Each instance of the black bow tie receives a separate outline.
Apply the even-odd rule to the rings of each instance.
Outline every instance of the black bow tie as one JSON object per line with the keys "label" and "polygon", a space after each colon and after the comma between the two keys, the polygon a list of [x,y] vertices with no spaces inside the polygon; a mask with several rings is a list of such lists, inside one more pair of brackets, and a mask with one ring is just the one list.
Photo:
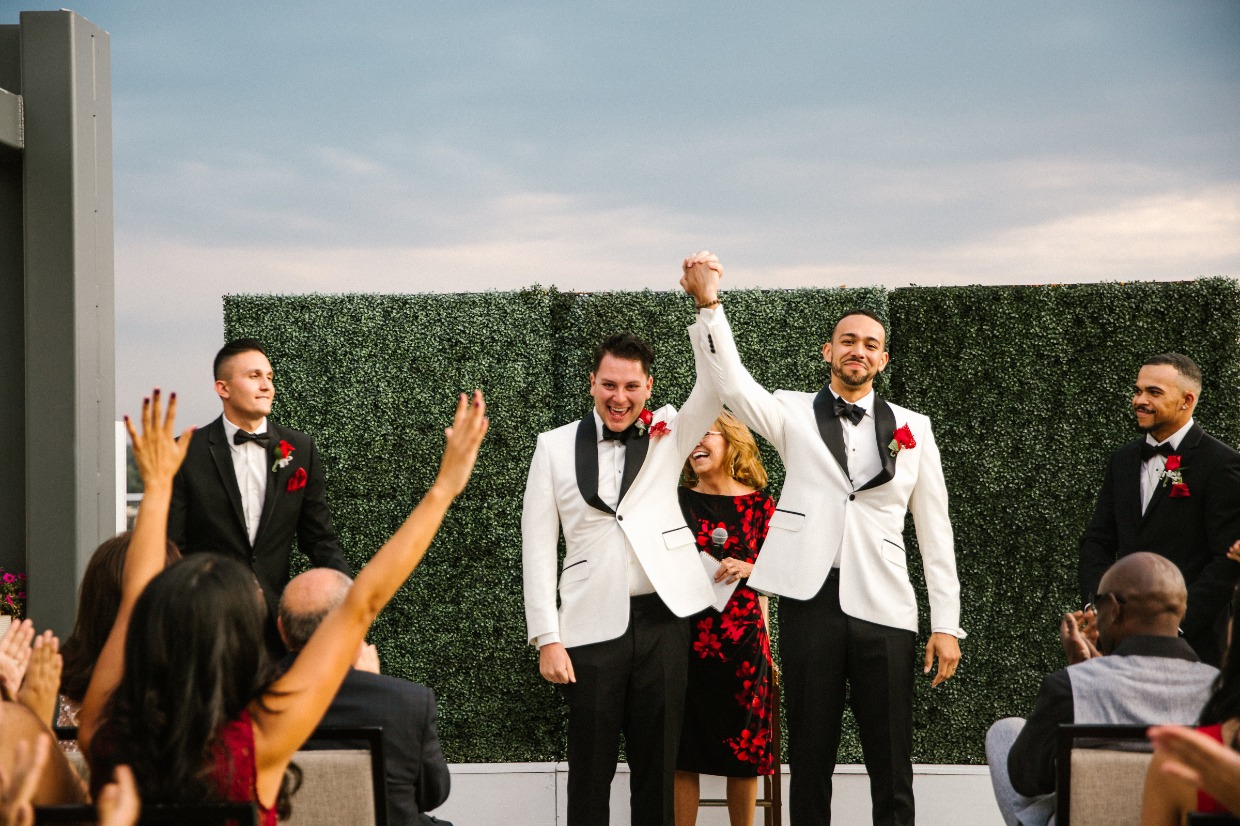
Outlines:
{"label": "black bow tie", "polygon": [[865,408],[852,403],[845,402],[841,397],[833,396],[833,415],[837,417],[847,417],[854,425],[858,425],[865,416]]}
{"label": "black bow tie", "polygon": [[234,434],[233,441],[235,445],[243,445],[249,442],[254,442],[264,449],[269,445],[269,436],[267,432],[255,434],[238,429]]}
{"label": "black bow tie", "polygon": [[1156,446],[1144,441],[1141,446],[1141,458],[1143,462],[1147,461],[1157,455],[1168,456],[1174,454],[1174,449],[1168,440]]}
{"label": "black bow tie", "polygon": [[605,441],[617,440],[623,443],[627,443],[630,438],[640,438],[643,434],[638,431],[637,423],[635,422],[623,430],[619,431],[614,431],[604,425],[602,429],[603,439]]}

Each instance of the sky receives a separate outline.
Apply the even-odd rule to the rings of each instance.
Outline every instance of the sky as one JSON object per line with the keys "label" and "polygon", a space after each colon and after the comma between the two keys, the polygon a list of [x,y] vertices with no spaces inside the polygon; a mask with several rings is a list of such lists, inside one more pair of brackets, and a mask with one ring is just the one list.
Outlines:
{"label": "sky", "polygon": [[[551,284],[566,290],[675,289],[682,257],[705,247],[721,255],[728,286],[765,288],[929,284],[1055,283],[1240,276],[1240,4],[1233,0],[1053,2],[679,2],[675,1],[277,3],[89,0],[72,8],[111,33],[115,210],[118,413],[134,410],[152,385],[179,390],[185,422],[205,423],[219,413],[208,367],[222,340],[222,295],[236,293],[479,291]],[[18,22],[15,0],[4,0],[0,23]]]}

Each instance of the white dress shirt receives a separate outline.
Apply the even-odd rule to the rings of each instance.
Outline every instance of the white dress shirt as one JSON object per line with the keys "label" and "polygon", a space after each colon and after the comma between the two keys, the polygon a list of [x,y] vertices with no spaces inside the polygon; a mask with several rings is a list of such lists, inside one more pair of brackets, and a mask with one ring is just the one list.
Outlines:
{"label": "white dress shirt", "polygon": [[[882,459],[877,448],[875,428],[876,424],[873,412],[876,394],[872,391],[853,404],[865,410],[864,418],[855,426],[846,415],[839,418],[848,465],[848,473],[854,489],[868,482],[882,470]],[[832,389],[832,397],[839,398],[838,394]]]}
{"label": "white dress shirt", "polygon": [[[596,428],[598,459],[598,493],[600,500],[615,510],[620,502],[620,488],[625,468],[626,446],[625,442],[618,440],[603,440],[604,423],[595,409],[593,413]],[[630,596],[635,596],[654,593],[655,589],[641,565],[635,553],[630,548],[628,563],[628,588]]]}
{"label": "white dress shirt", "polygon": [[[247,531],[252,546],[255,542],[264,505],[268,473],[269,452],[256,442],[246,442],[240,445],[234,443],[234,435],[241,429],[229,421],[225,415],[223,422],[226,438],[230,447],[234,469],[240,493]],[[254,433],[259,434],[267,433],[267,425],[265,417]]]}
{"label": "white dress shirt", "polygon": [[[1140,488],[1142,499],[1142,514],[1144,514],[1154,494],[1162,480],[1166,464],[1166,458],[1160,454],[1156,454],[1143,462],[1143,472],[1140,478]],[[1163,442],[1156,441],[1150,434],[1146,434],[1146,443],[1156,447],[1164,443],[1169,443],[1174,451],[1178,449],[1181,442],[1189,430],[1193,426],[1194,420],[1190,417],[1189,421],[1179,430]]]}

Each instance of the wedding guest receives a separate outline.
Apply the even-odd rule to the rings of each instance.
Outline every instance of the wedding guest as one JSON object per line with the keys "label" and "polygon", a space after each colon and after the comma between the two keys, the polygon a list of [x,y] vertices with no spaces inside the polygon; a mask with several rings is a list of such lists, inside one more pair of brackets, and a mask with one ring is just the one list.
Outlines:
{"label": "wedding guest", "polygon": [[1148,357],[1138,372],[1131,404],[1137,427],[1145,435],[1121,446],[1108,461],[1094,513],[1080,543],[1079,575],[1082,604],[1097,587],[1102,573],[1118,558],[1137,551],[1153,551],[1175,562],[1188,586],[1187,612],[1182,625],[1183,637],[1206,663],[1217,665],[1220,660],[1219,640],[1226,622],[1223,612],[1240,572],[1240,564],[1227,557],[1228,548],[1240,537],[1240,453],[1206,433],[1192,416],[1202,391],[1202,372],[1190,358],[1177,352]]}
{"label": "wedding guest", "polygon": [[[65,754],[55,747],[55,739],[47,726],[32,710],[19,702],[0,700],[0,776],[0,786],[4,785],[6,777],[11,787],[17,774],[25,778],[17,783],[31,804],[36,806],[86,803],[87,798],[81,782]],[[40,741],[48,744],[48,755],[42,767],[33,767],[32,761],[38,754]]]}
{"label": "wedding guest", "polygon": [[[378,656],[373,645],[363,644],[319,725],[333,727],[379,727],[382,731],[389,826],[453,826],[426,813],[447,801],[451,784],[449,769],[438,740],[434,691],[417,683],[380,673]],[[305,571],[292,579],[281,596],[278,619],[280,632],[291,654],[284,661],[289,664],[307,643],[328,613],[344,601],[353,582],[339,571],[321,568]]]}
{"label": "wedding guest", "polygon": [[986,750],[996,801],[1008,826],[1043,826],[1052,819],[1056,805],[1056,732],[1062,724],[1135,724],[1184,723],[1193,720],[1208,694],[1218,670],[1199,661],[1191,647],[1177,635],[1185,609],[1186,587],[1178,569],[1164,557],[1150,553],[1135,553],[1118,560],[1104,575],[1092,602],[1096,608],[1097,644],[1079,630],[1074,614],[1064,615],[1059,636],[1069,665],[1044,677],[1028,719],[1004,718],[993,724],[986,735]]}
{"label": "wedding guest", "polygon": [[[720,409],[710,382],[698,381],[681,411],[668,404],[652,412],[644,407],[653,390],[653,347],[635,335],[621,333],[608,337],[596,348],[589,384],[593,407],[583,418],[539,435],[529,471],[522,512],[522,557],[528,642],[538,647],[540,674],[561,687],[568,706],[568,823],[572,826],[605,826],[609,823],[611,787],[623,732],[630,771],[630,813],[634,826],[672,826],[674,819],[674,768],[680,733],[687,665],[688,617],[712,603],[712,591],[673,493],[685,459]],[[705,346],[703,331],[695,324],[689,331],[696,358]],[[566,550],[562,565],[557,562],[561,527]]]}
{"label": "wedding guest", "polygon": [[228,342],[214,358],[214,388],[222,403],[222,415],[204,428],[192,442],[174,486],[168,521],[168,535],[186,554],[207,551],[228,555],[253,568],[269,607],[267,641],[273,653],[284,654],[275,625],[277,602],[290,576],[290,553],[294,542],[314,567],[329,567],[351,575],[331,520],[326,500],[324,470],[314,441],[309,435],[279,425],[269,419],[276,391],[273,368],[261,343],[251,337]]}
{"label": "wedding guest", "polygon": [[131,765],[145,803],[191,803],[223,799],[256,802],[264,826],[274,825],[279,811],[288,814],[292,780],[287,773],[292,756],[314,730],[340,686],[372,621],[421,561],[451,502],[467,483],[488,424],[482,394],[461,395],[436,479],[409,517],[360,572],[343,603],[327,615],[291,667],[276,679],[264,678],[264,603],[249,567],[223,555],[197,553],[165,569],[164,539],[175,476],[191,442],[190,433],[174,439],[175,396],[164,416],[158,390],[144,404],[140,427],[126,420],[145,491],[124,565],[120,608],[89,685],[80,717],[79,735],[91,762],[92,780],[111,776],[114,765]]}
{"label": "wedding guest", "polygon": [[781,596],[780,643],[791,774],[789,809],[793,823],[830,824],[834,772],[845,704],[853,709],[870,784],[873,822],[878,826],[912,826],[915,820],[912,760],[914,677],[917,665],[918,608],[903,541],[907,514],[914,518],[929,601],[930,631],[921,665],[926,675],[939,660],[932,687],[952,677],[960,661],[960,599],[946,484],[929,417],[879,398],[873,383],[889,362],[885,324],[869,310],[850,311],[837,320],[821,352],[830,376],[819,392],[769,391],[758,384],[742,364],[718,291],[722,267],[715,256],[705,251],[687,259],[681,287],[694,298],[710,344],[702,365],[715,380],[722,402],[777,449],[788,471],[765,545],[749,581],[752,588]]}
{"label": "wedding guest", "polygon": [[[1170,733],[1160,732],[1163,736],[1163,749],[1157,749],[1147,773],[1143,799],[1142,826],[1180,826],[1189,812],[1226,813],[1240,814],[1238,810],[1231,810],[1206,789],[1201,788],[1202,775],[1184,771],[1167,770],[1168,764],[1174,761],[1175,749],[1168,746],[1179,744],[1181,754],[1200,753],[1201,746]],[[1201,712],[1196,733],[1216,744],[1231,750],[1231,755],[1215,751],[1220,766],[1230,763],[1240,770],[1240,755],[1234,754],[1240,744],[1240,635],[1237,631],[1237,613],[1240,609],[1240,589],[1234,589],[1231,601],[1231,615],[1227,630],[1228,648],[1211,694]],[[1229,779],[1223,779],[1221,791],[1230,803],[1240,802],[1240,772]]]}
{"label": "wedding guest", "polygon": [[677,826],[695,825],[700,795],[700,774],[725,776],[729,816],[732,826],[752,826],[759,776],[776,772],[779,760],[772,743],[772,671],[768,633],[767,598],[750,589],[746,581],[758,556],[775,504],[762,490],[768,480],[755,441],[745,425],[725,410],[689,455],[678,497],[687,523],[696,535],[698,548],[719,562],[713,574],[715,582],[738,583],[721,612],[711,607],[690,618],[690,653],[683,725],[675,781]]}
{"label": "wedding guest", "polygon": [[[72,727],[78,724],[78,714],[97,660],[115,621],[121,598],[121,582],[126,553],[132,536],[131,532],[123,532],[106,540],[98,546],[88,562],[79,588],[76,617],[72,632],[62,647],[63,667],[57,725]],[[165,544],[165,567],[181,557],[175,544],[168,540]]]}

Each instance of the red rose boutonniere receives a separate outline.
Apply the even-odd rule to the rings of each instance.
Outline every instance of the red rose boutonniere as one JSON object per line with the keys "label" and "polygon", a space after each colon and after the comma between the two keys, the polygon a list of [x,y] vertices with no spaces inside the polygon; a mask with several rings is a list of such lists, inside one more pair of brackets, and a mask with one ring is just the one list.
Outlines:
{"label": "red rose boutonniere", "polygon": [[278,445],[278,449],[280,453],[280,458],[275,460],[272,467],[272,473],[285,467],[292,462],[292,455],[295,449],[294,446],[285,440],[281,440]]}
{"label": "red rose boutonniere", "polygon": [[653,414],[647,409],[643,408],[634,424],[639,434],[645,435],[653,420]]}
{"label": "red rose boutonniere", "polygon": [[649,432],[649,436],[653,438],[670,434],[671,430],[667,425],[665,421],[660,420],[651,426]]}
{"label": "red rose boutonniere", "polygon": [[296,491],[306,487],[308,479],[307,471],[299,466],[287,483],[287,490],[290,492]]}
{"label": "red rose boutonniere", "polygon": [[1169,498],[1186,498],[1190,496],[1189,486],[1183,481],[1181,466],[1183,458],[1178,454],[1171,454],[1165,458],[1165,467],[1162,477],[1163,486],[1170,485]]}
{"label": "red rose boutonniere", "polygon": [[906,448],[910,449],[916,447],[916,442],[908,425],[906,423],[896,430],[888,447],[893,458],[899,451]]}

